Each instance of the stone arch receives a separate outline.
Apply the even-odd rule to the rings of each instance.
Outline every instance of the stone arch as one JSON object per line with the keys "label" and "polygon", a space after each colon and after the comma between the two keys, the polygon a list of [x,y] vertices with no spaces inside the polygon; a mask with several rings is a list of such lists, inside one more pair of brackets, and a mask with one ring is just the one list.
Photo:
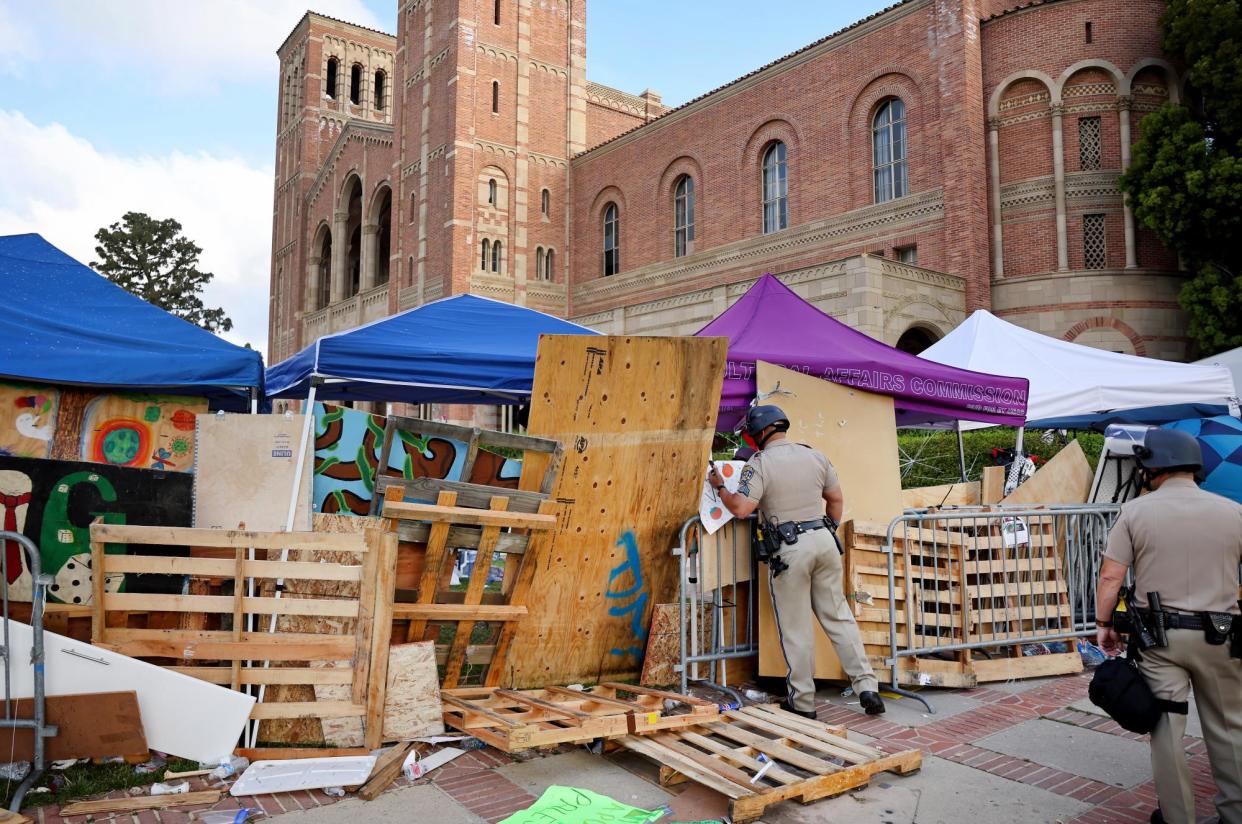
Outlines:
{"label": "stone arch", "polygon": [[[698,160],[690,155],[681,155],[667,165],[658,179],[655,198],[656,204],[656,220],[657,232],[664,234],[666,238],[675,238],[676,228],[675,190],[682,177],[687,177],[692,181],[695,224],[694,233],[694,245],[702,247],[702,225],[701,216],[704,193],[704,181],[702,167]],[[676,240],[668,241],[675,248]]]}
{"label": "stone arch", "polygon": [[305,301],[306,311],[311,312],[327,307],[331,300],[332,272],[332,231],[328,220],[321,220],[313,233],[308,258]]}
{"label": "stone arch", "polygon": [[793,123],[791,118],[779,116],[769,118],[754,129],[744,145],[740,160],[743,168],[757,168],[769,144],[778,140],[785,143],[790,155],[798,151],[800,140],[800,131]]}
{"label": "stone arch", "polygon": [[1119,95],[1128,96],[1132,94],[1132,88],[1135,77],[1144,69],[1155,67],[1163,69],[1171,103],[1180,103],[1182,90],[1185,78],[1181,78],[1171,63],[1164,59],[1151,57],[1143,59],[1134,64],[1121,80],[1119,84]]}
{"label": "stone arch", "polygon": [[338,191],[336,202],[336,207],[337,211],[345,211],[348,207],[348,198],[350,197],[351,187],[356,181],[360,188],[362,185],[362,177],[360,172],[355,168],[348,171],[344,177],[343,182]]}
{"label": "stone arch", "polygon": [[932,164],[923,155],[929,143],[923,136],[923,127],[930,119],[925,108],[925,96],[921,87],[909,72],[903,69],[887,68],[875,74],[859,86],[850,104],[843,138],[848,154],[848,177],[852,202],[856,208],[874,203],[872,127],[875,116],[881,105],[889,99],[900,99],[905,107],[906,139],[906,164],[910,191],[918,191],[925,183],[924,176]]}
{"label": "stone arch", "polygon": [[1053,93],[1054,102],[1059,102],[1063,95],[1064,88],[1067,81],[1082,70],[1089,68],[1096,68],[1101,69],[1112,76],[1118,94],[1125,82],[1125,74],[1111,62],[1103,59],[1093,58],[1079,61],[1066,68],[1058,78]]}
{"label": "stone arch", "polygon": [[919,322],[912,324],[901,333],[894,345],[895,348],[906,353],[916,355],[920,354],[943,337],[943,333],[930,324]]}
{"label": "stone arch", "polygon": [[602,220],[604,207],[610,202],[615,202],[623,216],[627,209],[625,195],[619,187],[610,184],[603,187],[592,200],[589,212],[595,222]]}
{"label": "stone arch", "polygon": [[1113,317],[1096,316],[1078,322],[1063,334],[1062,339],[1072,342],[1085,335],[1102,330],[1113,330],[1126,340],[1133,348],[1133,354],[1142,356],[1146,355],[1145,339],[1125,322]]}
{"label": "stone arch", "polygon": [[358,293],[362,284],[362,241],[364,216],[363,209],[363,184],[361,176],[352,171],[346,178],[346,182],[341,191],[341,198],[337,224],[344,230],[340,238],[335,238],[335,242],[344,244],[344,270],[338,275],[343,279],[339,293],[341,297],[348,298]]}
{"label": "stone arch", "polygon": [[988,106],[988,117],[999,117],[999,106],[1003,95],[1008,88],[1016,82],[1023,79],[1030,79],[1042,83],[1048,90],[1051,97],[1050,104],[1056,105],[1061,103],[1060,88],[1058,83],[1047,74],[1041,71],[1032,69],[1017,71],[1008,76],[997,85],[989,99]]}
{"label": "stone arch", "polygon": [[777,142],[784,143],[787,185],[786,196],[787,226],[791,227],[797,224],[799,194],[797,182],[799,169],[801,165],[800,140],[800,131],[788,117],[774,117],[765,121],[755,128],[745,143],[740,162],[739,184],[741,188],[737,195],[745,220],[755,233],[763,233],[763,160],[769,148]]}
{"label": "stone arch", "polygon": [[658,179],[656,194],[657,198],[667,199],[672,197],[673,188],[676,182],[683,174],[688,175],[695,181],[696,193],[700,191],[703,184],[703,176],[702,167],[698,159],[689,154],[682,154],[669,163],[665,168]]}
{"label": "stone arch", "polygon": [[[509,177],[506,171],[498,166],[492,165],[486,165],[480,169],[477,180],[477,203],[480,208],[491,209],[501,212],[507,212],[509,200]],[[495,203],[489,203],[491,182],[495,181],[496,188]]]}
{"label": "stone arch", "polygon": [[378,185],[373,193],[368,211],[367,222],[363,228],[364,254],[363,289],[388,282],[390,275],[390,258],[392,246],[392,229],[393,195],[391,185],[385,180]]}

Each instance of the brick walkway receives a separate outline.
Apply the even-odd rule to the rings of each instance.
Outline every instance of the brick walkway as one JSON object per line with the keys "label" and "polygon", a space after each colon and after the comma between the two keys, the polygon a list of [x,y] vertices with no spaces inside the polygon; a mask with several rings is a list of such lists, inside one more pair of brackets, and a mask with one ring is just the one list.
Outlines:
{"label": "brick walkway", "polygon": [[[919,747],[929,754],[1015,782],[1035,786],[1094,806],[1069,824],[1138,824],[1146,822],[1157,801],[1151,780],[1123,789],[1059,769],[978,746],[982,739],[1028,721],[1040,718],[1137,741],[1146,739],[1121,730],[1112,720],[1067,708],[1085,697],[1090,674],[1061,677],[1016,694],[986,687],[956,692],[984,705],[912,728],[878,717],[863,716],[858,709],[821,702],[819,718],[876,739],[874,745],[889,752]],[[468,752],[418,783],[432,782],[463,807],[488,822],[496,822],[532,803],[536,799],[495,769],[513,760],[503,753],[490,749]],[[338,800],[318,791],[236,798],[226,796],[211,809],[237,809],[242,806],[259,807],[269,816],[330,805]],[[1215,814],[1211,801],[1215,791],[1202,739],[1187,737],[1187,750],[1195,780],[1201,818]],[[100,824],[182,824],[192,819],[186,810],[93,817]],[[86,824],[88,817],[61,818],[55,805],[37,810],[38,824]],[[402,777],[389,792],[411,785]]]}

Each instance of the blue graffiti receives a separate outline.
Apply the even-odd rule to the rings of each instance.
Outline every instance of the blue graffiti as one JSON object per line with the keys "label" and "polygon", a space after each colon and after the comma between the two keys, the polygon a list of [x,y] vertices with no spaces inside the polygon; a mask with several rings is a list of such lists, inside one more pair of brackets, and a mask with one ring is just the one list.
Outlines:
{"label": "blue graffiti", "polygon": [[[635,643],[623,648],[612,648],[611,654],[620,656],[631,655],[641,658],[644,653],[647,631],[643,624],[648,598],[643,577],[636,539],[632,531],[627,530],[617,542],[616,546],[624,548],[626,555],[625,560],[609,572],[609,587],[605,597],[616,600],[635,599],[628,603],[610,607],[609,615],[615,617],[630,616],[630,627]],[[611,587],[614,581],[628,572],[632,573],[634,584],[626,590],[614,592]]]}

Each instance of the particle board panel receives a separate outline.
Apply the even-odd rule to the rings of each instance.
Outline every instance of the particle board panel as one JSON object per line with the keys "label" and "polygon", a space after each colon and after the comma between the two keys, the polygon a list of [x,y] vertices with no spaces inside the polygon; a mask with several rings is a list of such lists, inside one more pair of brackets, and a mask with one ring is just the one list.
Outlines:
{"label": "particle board panel", "polygon": [[383,724],[383,738],[387,741],[405,741],[421,736],[442,734],[444,730],[434,642],[427,641],[409,644],[392,645],[389,650],[388,685],[385,701]]}
{"label": "particle board panel", "polygon": [[528,607],[506,661],[503,682],[518,687],[612,678],[638,678],[653,604],[672,600],[676,589],[676,566],[670,550],[687,515],[696,511],[704,468],[709,457],[724,370],[726,342],[723,338],[600,337],[556,335],[540,339],[528,432],[564,443],[565,458],[551,496],[566,510],[544,552]]}
{"label": "particle board panel", "polygon": [[1090,465],[1078,441],[1074,440],[1067,445],[1016,490],[1002,500],[1002,504],[1026,504],[1033,505],[1086,503],[1094,478]]}
{"label": "particle board panel", "polygon": [[905,489],[901,492],[902,506],[906,508],[919,508],[980,505],[981,501],[981,482],[958,483],[927,487],[921,487]]}
{"label": "particle board panel", "polygon": [[[136,692],[129,691],[53,696],[46,697],[46,724],[59,728],[57,735],[46,739],[45,757],[50,761],[74,758],[105,758],[115,756],[147,756],[148,746],[144,735]],[[28,729],[14,730],[0,730],[0,751],[13,760],[33,760],[33,731]],[[12,718],[33,719],[33,699],[19,699],[14,704]]]}
{"label": "particle board panel", "polygon": [[[194,479],[194,527],[234,529],[241,523],[253,531],[279,531],[284,529],[296,469],[304,415],[197,415]],[[311,529],[312,444],[307,443],[302,469],[294,530],[307,531]]]}
{"label": "particle board panel", "polygon": [[[791,419],[790,439],[816,448],[828,457],[838,474],[846,498],[842,522],[853,519],[887,523],[902,512],[902,501],[894,405],[892,398],[833,383],[761,361],[757,365],[757,385],[760,392],[782,391],[767,401],[781,407]],[[759,675],[784,677],[787,671],[773,615],[767,570],[759,570]],[[846,678],[833,648],[816,621],[816,678],[841,679]]]}

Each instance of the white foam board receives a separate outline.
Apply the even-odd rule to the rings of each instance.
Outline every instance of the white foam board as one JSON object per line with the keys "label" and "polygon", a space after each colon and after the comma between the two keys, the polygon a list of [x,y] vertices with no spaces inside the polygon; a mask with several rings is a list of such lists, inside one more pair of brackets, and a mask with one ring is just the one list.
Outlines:
{"label": "white foam board", "polygon": [[368,780],[376,762],[376,756],[347,756],[337,757],[260,761],[253,763],[231,787],[230,792],[232,796],[242,796],[303,790],[362,785]]}
{"label": "white foam board", "polygon": [[[46,692],[49,696],[99,692],[136,691],[146,740],[151,749],[191,760],[211,763],[234,752],[256,699],[247,695],[53,633],[44,632]],[[33,697],[33,669],[29,659],[33,635],[31,626],[12,621],[10,627],[13,698]]]}

